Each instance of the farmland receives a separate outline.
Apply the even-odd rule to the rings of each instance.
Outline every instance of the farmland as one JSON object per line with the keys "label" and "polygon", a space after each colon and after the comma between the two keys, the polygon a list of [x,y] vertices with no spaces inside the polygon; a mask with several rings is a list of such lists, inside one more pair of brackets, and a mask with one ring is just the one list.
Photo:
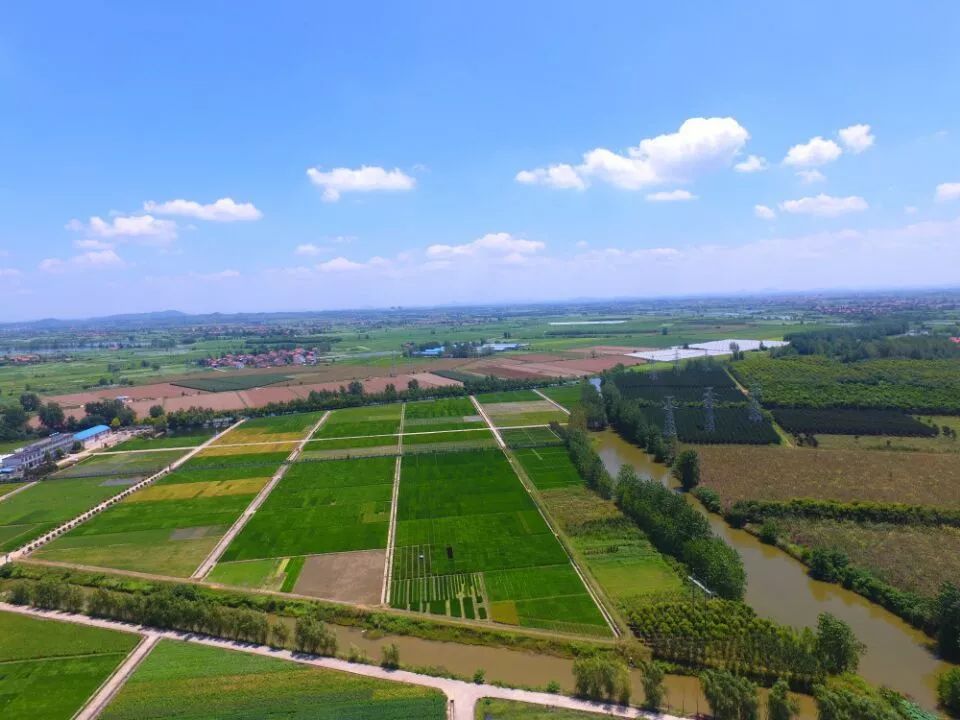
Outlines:
{"label": "farmland", "polygon": [[482,428],[484,424],[472,403],[468,398],[444,398],[439,400],[410,402],[406,404],[404,424],[406,432],[414,432]]}
{"label": "farmland", "polygon": [[509,448],[542,447],[552,445],[562,445],[563,441],[550,427],[527,427],[525,428],[511,428],[500,431],[501,436]]}
{"label": "farmland", "polygon": [[758,383],[762,386],[764,403],[772,407],[851,407],[901,410],[906,412],[960,414],[960,360],[928,360],[882,359],[845,363],[838,360],[815,355],[807,356],[772,358],[763,354],[751,354],[745,359],[734,363],[734,372],[748,387]]}
{"label": "farmland", "polygon": [[853,565],[872,571],[877,577],[899,589],[933,598],[940,591],[942,583],[948,581],[960,586],[960,529],[949,527],[896,525],[877,523],[857,523],[849,521],[829,521],[795,518],[786,518],[777,521],[787,541],[809,548],[838,549],[845,553]]}
{"label": "farmland", "polygon": [[105,477],[85,478],[54,480],[46,480],[0,503],[0,551],[8,552],[24,545],[102,501],[123,491],[128,483],[120,483]]}
{"label": "farmland", "polygon": [[4,483],[0,483],[0,498],[10,493],[23,487],[26,483],[22,482],[6,482]]}
{"label": "farmland", "polygon": [[[191,575],[287,457],[287,452],[242,452],[250,447],[256,449],[264,446],[235,447],[235,454],[200,454],[192,458],[176,471],[162,478],[150,487],[134,494],[41,549],[36,555],[42,559],[184,577]],[[291,416],[274,423],[278,433],[289,433],[292,427],[310,428],[311,416]],[[261,432],[265,423],[255,429]]]}
{"label": "farmland", "polygon": [[282,717],[297,720],[443,720],[446,710],[446,699],[439,691],[299,665],[295,663],[237,652],[165,640],[160,642],[132,676],[101,716],[105,720],[143,720],[151,718],[238,720],[245,718]]}
{"label": "farmland", "polygon": [[519,449],[514,453],[530,479],[539,490],[543,490],[560,487],[579,486],[584,484],[576,469],[571,462],[566,447],[562,446]]}
{"label": "farmland", "polygon": [[713,363],[689,362],[679,368],[659,369],[652,368],[639,372],[614,373],[613,379],[623,398],[629,400],[637,400],[652,404],[659,405],[669,396],[679,403],[702,403],[707,386],[712,387],[716,403],[743,403],[745,398],[726,371],[720,366]]}
{"label": "farmland", "polygon": [[362,550],[386,547],[390,500],[395,460],[389,456],[363,459],[295,463],[288,471],[257,513],[230,545],[223,557],[223,562]]}
{"label": "farmland", "polygon": [[176,448],[195,447],[201,445],[212,437],[214,431],[196,431],[177,434],[168,432],[159,437],[138,437],[132,438],[110,448],[114,452],[122,452],[138,450],[153,450],[167,448]]}
{"label": "farmland", "polygon": [[483,698],[476,703],[476,720],[596,720],[598,714],[566,709],[491,698]]}
{"label": "farmland", "polygon": [[212,373],[204,377],[187,378],[171,381],[171,384],[182,387],[207,392],[240,391],[277,384],[290,378],[286,375],[272,373],[242,374]]}
{"label": "farmland", "polygon": [[501,452],[494,450],[471,451],[407,457],[403,461],[397,515],[397,535],[390,602],[396,607],[537,627],[605,633],[602,617],[576,575],[565,554]]}
{"label": "farmland", "polygon": [[828,499],[846,502],[865,501],[948,507],[958,508],[960,498],[956,490],[960,475],[960,469],[954,459],[947,453],[896,453],[861,450],[839,450],[775,447],[730,447],[710,446],[699,448],[703,484],[718,491],[725,506],[746,499],[783,500],[794,498]]}
{"label": "farmland", "polygon": [[570,410],[580,401],[581,392],[581,388],[579,384],[567,385],[550,387],[541,389],[541,392],[555,402]]}
{"label": "farmland", "polygon": [[10,613],[0,613],[0,714],[6,720],[70,720],[134,647],[140,638],[135,635],[27,617]]}
{"label": "farmland", "polygon": [[[770,421],[765,415],[756,420],[752,419],[748,407],[744,405],[719,407],[714,408],[715,429],[711,431],[706,428],[707,414],[703,407],[689,406],[681,406],[673,410],[674,420],[678,439],[682,442],[710,445],[715,444],[744,444],[757,445],[776,444],[780,442],[780,438]],[[650,426],[662,429],[666,427],[666,411],[660,407],[641,406],[638,410]]]}
{"label": "farmland", "polygon": [[328,419],[313,437],[317,439],[354,437],[378,435],[391,435],[399,432],[402,409],[402,404],[384,405],[343,409],[333,411]]}
{"label": "farmland", "polygon": [[216,441],[213,445],[247,443],[295,441],[302,439],[305,433],[320,420],[324,413],[320,412],[314,412],[256,418],[248,420]]}
{"label": "farmland", "polygon": [[115,477],[144,477],[154,474],[183,455],[183,450],[166,450],[157,452],[143,453],[103,453],[95,454],[77,464],[59,471],[52,476],[55,479],[114,476]]}
{"label": "farmland", "polygon": [[833,409],[805,409],[785,408],[776,410],[772,413],[777,422],[787,431],[793,433],[823,433],[845,435],[882,435],[904,437],[935,437],[938,431],[930,425],[920,422],[913,417],[901,412],[885,410]]}
{"label": "farmland", "polygon": [[[953,435],[948,436],[941,433],[934,437],[894,437],[868,436],[860,437],[845,435],[817,435],[817,441],[820,448],[827,449],[839,449],[872,450],[893,452],[960,453],[960,441]],[[931,416],[919,418],[923,424],[931,423],[941,428],[948,427],[954,432],[960,432],[960,418],[953,416]]]}

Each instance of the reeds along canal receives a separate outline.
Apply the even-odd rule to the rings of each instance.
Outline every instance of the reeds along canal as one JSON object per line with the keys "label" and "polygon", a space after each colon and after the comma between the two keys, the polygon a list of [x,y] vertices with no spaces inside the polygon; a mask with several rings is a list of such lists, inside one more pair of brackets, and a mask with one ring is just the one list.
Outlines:
{"label": "reeds along canal", "polygon": [[[885,609],[840,586],[810,579],[804,565],[781,550],[762,543],[748,532],[729,527],[721,517],[710,513],[691,495],[687,499],[706,516],[715,534],[737,549],[742,557],[748,580],[745,600],[759,615],[786,625],[815,628],[819,613],[829,612],[847,622],[867,648],[860,662],[859,673],[871,683],[892,688],[911,697],[921,706],[931,709],[936,708],[936,677],[948,665],[939,660],[931,650],[932,640]],[[640,449],[627,443],[611,430],[595,433],[596,448],[608,470],[614,476],[622,464],[632,464],[639,474],[652,477],[666,483],[673,483],[667,466],[656,463]]]}

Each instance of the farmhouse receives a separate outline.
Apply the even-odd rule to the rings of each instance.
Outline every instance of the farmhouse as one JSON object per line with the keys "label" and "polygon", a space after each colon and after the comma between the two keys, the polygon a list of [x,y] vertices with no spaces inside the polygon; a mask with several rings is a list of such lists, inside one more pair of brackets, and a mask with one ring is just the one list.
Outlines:
{"label": "farmhouse", "polygon": [[59,453],[64,455],[75,442],[73,433],[56,433],[46,438],[29,445],[3,458],[2,467],[8,474],[12,474],[35,468],[44,462],[45,458],[53,458]]}
{"label": "farmhouse", "polygon": [[73,440],[81,443],[85,445],[103,437],[106,434],[110,432],[110,428],[105,425],[98,425],[79,432],[73,435]]}

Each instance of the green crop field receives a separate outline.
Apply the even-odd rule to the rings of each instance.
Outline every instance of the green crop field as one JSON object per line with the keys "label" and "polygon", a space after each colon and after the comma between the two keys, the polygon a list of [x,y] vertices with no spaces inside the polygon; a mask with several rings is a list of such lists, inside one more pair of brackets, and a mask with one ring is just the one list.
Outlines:
{"label": "green crop field", "polygon": [[513,471],[505,456],[498,449],[421,455],[406,457],[402,465],[391,600],[395,607],[544,628],[595,633],[607,631],[601,615],[577,577],[565,553]]}
{"label": "green crop field", "polygon": [[101,476],[145,477],[154,474],[185,454],[182,450],[165,450],[160,452],[138,453],[97,454],[77,464],[59,471],[52,476],[56,479]]}
{"label": "green crop field", "polygon": [[261,455],[255,463],[238,462],[251,456],[196,458],[184,465],[183,469],[164,477],[151,486],[136,493],[38,551],[38,557],[93,566],[155,573],[185,578],[194,571],[275,472],[286,455],[274,453]]}
{"label": "green crop field", "polygon": [[583,485],[583,481],[570,459],[567,449],[563,446],[520,449],[513,452],[531,480],[538,489],[543,490],[551,488]]}
{"label": "green crop field", "polygon": [[539,398],[533,401],[497,403],[483,404],[484,410],[493,424],[499,428],[535,425],[546,425],[552,422],[566,423],[568,416],[548,401]]}
{"label": "green crop field", "polygon": [[473,404],[468,398],[461,398],[457,397],[406,403],[404,427],[405,432],[415,432],[451,430],[477,428],[486,426]]}
{"label": "green crop field", "polygon": [[533,426],[535,427],[511,428],[500,430],[500,434],[507,446],[514,448],[520,448],[543,447],[555,445],[563,445],[563,440],[548,427]]}
{"label": "green crop field", "polygon": [[411,451],[437,451],[451,449],[465,449],[481,447],[492,447],[496,445],[496,441],[491,430],[485,427],[472,430],[439,431],[404,434],[403,439],[405,453]]}
{"label": "green crop field", "polygon": [[476,703],[476,720],[595,720],[599,717],[597,713],[579,711],[490,698],[483,698]]}
{"label": "green crop field", "polygon": [[565,385],[540,389],[542,393],[568,410],[572,410],[575,405],[580,402],[581,388],[579,384],[573,385]]}
{"label": "green crop field", "polygon": [[6,482],[4,483],[0,483],[0,498],[22,487],[28,483],[20,482]]}
{"label": "green crop field", "polygon": [[162,436],[154,438],[146,437],[136,437],[109,448],[110,452],[137,450],[150,450],[166,448],[178,448],[197,447],[211,438],[216,433],[212,430],[207,432],[194,432],[178,434],[167,433]]}
{"label": "green crop field", "polygon": [[500,403],[530,401],[541,401],[542,399],[539,395],[532,390],[517,390],[515,391],[507,391],[483,393],[475,395],[478,402],[484,405],[494,403]]}
{"label": "green crop field", "polygon": [[197,377],[172,380],[171,384],[181,387],[208,392],[239,391],[276,384],[289,379],[288,375],[261,373],[263,374],[232,374],[228,372],[213,372],[205,377]]}
{"label": "green crop field", "polygon": [[381,548],[386,547],[392,485],[396,460],[390,456],[359,459],[296,463],[292,466],[261,507],[223,554],[223,562]]}
{"label": "green crop field", "polygon": [[7,552],[20,547],[105,500],[123,491],[126,486],[102,477],[76,479],[46,480],[0,503],[0,551]]}
{"label": "green crop field", "polygon": [[397,404],[344,409],[333,411],[328,419],[315,434],[313,438],[329,438],[358,437],[374,435],[387,435],[399,433],[402,404]]}
{"label": "green crop field", "polygon": [[446,717],[446,698],[440,691],[394,682],[377,680],[244,653],[164,640],[148,656],[102,714],[102,720],[146,720],[152,718],[192,720],[251,720],[255,718],[283,718],[290,720],[441,720]]}
{"label": "green crop field", "polygon": [[6,720],[70,720],[137,644],[139,637],[132,634],[22,616],[12,613],[0,613],[0,716]]}

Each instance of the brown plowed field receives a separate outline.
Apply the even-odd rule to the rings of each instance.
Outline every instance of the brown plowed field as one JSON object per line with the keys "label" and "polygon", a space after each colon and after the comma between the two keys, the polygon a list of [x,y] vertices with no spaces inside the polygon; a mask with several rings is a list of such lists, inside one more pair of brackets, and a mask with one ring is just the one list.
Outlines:
{"label": "brown plowed field", "polygon": [[336,601],[375,605],[380,602],[386,550],[361,551],[308,556],[294,589],[295,593]]}

